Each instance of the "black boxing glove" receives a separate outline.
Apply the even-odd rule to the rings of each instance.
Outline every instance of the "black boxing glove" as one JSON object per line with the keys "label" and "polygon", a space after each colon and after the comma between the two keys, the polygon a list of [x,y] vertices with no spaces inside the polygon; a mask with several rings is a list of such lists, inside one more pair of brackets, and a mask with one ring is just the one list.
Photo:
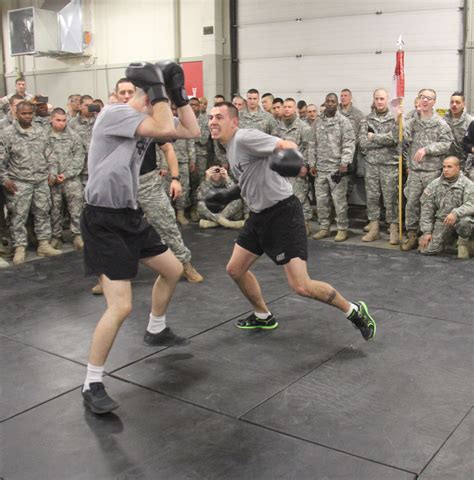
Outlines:
{"label": "black boxing glove", "polygon": [[182,67],[178,64],[168,60],[155,63],[155,66],[159,68],[163,73],[164,81],[171,101],[175,104],[177,108],[187,105],[189,101],[184,85],[185,85],[185,76]]}
{"label": "black boxing glove", "polygon": [[205,203],[208,210],[215,214],[221,212],[227,204],[234,200],[240,199],[241,190],[239,185],[234,185],[230,187],[217,192],[211,193],[205,198]]}
{"label": "black boxing glove", "polygon": [[126,70],[126,78],[136,86],[144,90],[148,96],[152,105],[162,101],[168,101],[168,98],[162,71],[149,62],[136,62],[129,65]]}
{"label": "black boxing glove", "polygon": [[269,160],[269,164],[270,168],[279,174],[284,177],[297,177],[304,163],[304,159],[302,155],[298,150],[294,149],[284,149],[279,151],[271,156]]}

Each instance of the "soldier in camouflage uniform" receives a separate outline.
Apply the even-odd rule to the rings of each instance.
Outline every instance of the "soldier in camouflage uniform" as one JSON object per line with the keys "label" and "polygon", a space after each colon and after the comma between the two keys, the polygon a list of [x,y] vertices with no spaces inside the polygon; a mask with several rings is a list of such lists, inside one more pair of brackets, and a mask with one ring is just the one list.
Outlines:
{"label": "soldier in camouflage uniform", "polygon": [[41,95],[34,96],[33,103],[35,106],[35,113],[33,121],[34,124],[39,126],[44,129],[48,134],[51,127],[51,122],[50,115],[48,109],[48,104],[41,101]]}
{"label": "soldier in camouflage uniform", "polygon": [[375,110],[366,117],[366,121],[361,123],[365,128],[365,132],[361,132],[359,137],[361,149],[365,151],[365,186],[369,224],[368,233],[362,237],[363,241],[368,242],[380,239],[379,227],[381,204],[381,197],[386,210],[386,222],[390,224],[390,244],[395,245],[399,243],[398,230],[398,143],[396,139],[398,134],[398,125],[393,115],[388,108],[388,92],[384,89],[376,89],[373,95]]}
{"label": "soldier in camouflage uniform", "polygon": [[464,150],[467,155],[465,170],[467,176],[474,182],[474,120],[469,125],[466,133],[463,139],[463,146]]}
{"label": "soldier in camouflage uniform", "polygon": [[243,227],[245,221],[242,221],[243,213],[243,203],[241,199],[233,200],[224,207],[222,211],[218,213],[214,213],[209,210],[205,203],[205,199],[211,194],[227,189],[236,183],[228,176],[227,170],[222,167],[214,166],[207,169],[205,179],[201,184],[197,192],[198,204],[197,210],[200,218],[199,224],[200,228],[209,228],[221,226],[228,228],[238,229]]}
{"label": "soldier in camouflage uniform", "polygon": [[80,101],[80,113],[69,121],[68,126],[71,129],[80,137],[83,143],[84,151],[84,167],[81,176],[83,185],[86,185],[88,176],[87,165],[87,156],[92,135],[92,131],[96,118],[96,114],[88,111],[88,107],[93,104],[93,98],[89,95],[82,95]]}
{"label": "soldier in camouflage uniform", "polygon": [[37,255],[42,256],[54,256],[63,253],[50,245],[51,233],[50,212],[51,204],[50,191],[48,183],[50,177],[45,153],[47,142],[46,134],[41,128],[32,124],[33,116],[33,105],[29,102],[20,102],[17,106],[17,118],[10,127],[3,130],[0,143],[0,179],[6,191],[7,205],[11,215],[11,236],[15,252],[13,263],[18,264],[25,262],[25,251],[27,244],[26,223],[31,206],[34,219],[34,226],[38,244]]}
{"label": "soldier in camouflage uniform", "polygon": [[247,110],[241,110],[239,113],[239,128],[243,129],[247,128],[250,129],[256,129],[268,134],[271,134],[276,127],[277,123],[273,116],[261,109],[259,105],[260,99],[258,90],[254,89],[250,89],[247,93]]}
{"label": "soldier in camouflage uniform", "polygon": [[199,218],[196,210],[197,208],[197,200],[196,193],[200,184],[204,178],[208,163],[208,149],[212,144],[212,140],[210,140],[210,134],[208,124],[207,113],[201,111],[201,104],[197,98],[190,98],[190,105],[197,118],[201,133],[199,137],[194,140],[195,153],[196,159],[194,167],[190,167],[190,180],[191,192],[190,194],[192,207],[191,210],[191,219],[198,222]]}
{"label": "soldier in camouflage uniform", "polygon": [[469,240],[474,230],[474,183],[462,174],[459,158],[450,156],[443,161],[443,172],[441,176],[431,182],[424,191],[421,200],[421,208],[420,227],[423,234],[420,240],[421,253],[430,255],[439,253],[443,250],[452,234],[457,233],[458,237],[458,258],[469,259]]}
{"label": "soldier in camouflage uniform", "polygon": [[66,112],[68,122],[73,118],[75,118],[80,112],[80,103],[81,95],[79,94],[72,94],[68,96],[67,107],[67,114]]}
{"label": "soldier in camouflage uniform", "polygon": [[[176,220],[182,225],[186,225],[190,222],[185,218],[185,210],[190,204],[190,171],[194,171],[196,163],[195,140],[193,139],[178,139],[174,142],[173,146],[178,162],[179,173],[182,190],[182,194],[173,201],[176,211]],[[170,177],[166,176],[166,182],[169,186]]]}
{"label": "soldier in camouflage uniform", "polygon": [[51,120],[52,127],[48,135],[48,143],[46,154],[51,174],[54,179],[51,186],[51,194],[52,204],[51,215],[52,239],[51,244],[56,248],[60,248],[62,241],[62,216],[63,198],[65,198],[70,220],[70,228],[73,239],[73,247],[79,251],[83,249],[83,243],[80,232],[80,217],[84,203],[84,193],[80,176],[83,166],[84,155],[82,142],[73,131],[66,127],[67,119],[66,112],[59,107],[52,111]]}
{"label": "soldier in camouflage uniform", "polygon": [[0,120],[7,114],[6,110],[9,106],[10,102],[12,96],[16,95],[20,96],[22,101],[30,101],[33,99],[33,95],[32,95],[26,91],[26,80],[22,77],[18,77],[15,82],[15,92],[0,98]]}
{"label": "soldier in camouflage uniform", "polygon": [[[159,234],[166,245],[171,249],[183,266],[183,275],[190,283],[198,283],[203,281],[203,277],[195,270],[191,263],[191,252],[185,245],[177,224],[175,213],[163,184],[163,178],[159,173],[162,166],[162,158],[158,150],[155,151],[155,143],[149,146],[142,166],[141,173],[153,167],[150,163],[150,156],[154,156],[156,168],[140,175],[140,182],[138,194],[138,203],[148,221]],[[166,143],[160,147],[166,157],[166,162],[171,172],[175,174],[179,171],[172,144]],[[181,187],[178,179],[170,182],[170,195],[172,199],[181,194]]]}
{"label": "soldier in camouflage uniform", "polygon": [[273,131],[272,135],[277,136],[282,139],[292,141],[298,145],[298,149],[302,154],[304,158],[304,163],[299,176],[289,179],[292,185],[294,194],[302,204],[307,232],[309,236],[309,221],[312,217],[312,210],[309,201],[308,195],[309,189],[308,174],[311,168],[315,166],[314,135],[309,124],[297,117],[297,107],[294,98],[286,98],[283,104],[283,119]]}
{"label": "soldier in camouflage uniform", "polygon": [[[356,143],[356,149],[354,153],[353,170],[354,174],[358,173],[358,174],[362,175],[364,164],[364,155],[362,151],[359,147],[359,134],[361,130],[362,124],[365,120],[365,116],[363,112],[352,105],[352,92],[348,89],[342,89],[340,95],[340,103],[338,108],[340,113],[350,120],[355,135]],[[350,182],[354,181],[351,177]]]}
{"label": "soldier in camouflage uniform", "polygon": [[450,99],[450,109],[443,118],[452,130],[454,140],[451,146],[449,154],[456,157],[460,160],[462,170],[465,171],[467,155],[464,149],[463,143],[463,139],[471,122],[474,120],[474,117],[468,114],[465,109],[465,98],[463,93],[459,92],[454,92]]}
{"label": "soldier in camouflage uniform", "polygon": [[324,113],[318,116],[315,125],[316,168],[312,171],[316,175],[315,182],[318,218],[322,228],[312,237],[317,240],[330,236],[331,199],[334,205],[336,214],[337,232],[335,241],[341,242],[347,240],[348,220],[348,212],[347,195],[348,179],[347,175],[348,167],[353,161],[355,146],[355,135],[351,123],[347,118],[337,111],[337,105],[338,99],[336,94],[331,93],[326,96]]}
{"label": "soldier in camouflage uniform", "polygon": [[405,209],[405,222],[408,238],[402,245],[402,250],[408,251],[418,247],[418,237],[421,195],[430,182],[439,176],[442,169],[442,161],[448,153],[454,139],[450,127],[433,110],[436,99],[436,91],[429,89],[421,90],[420,99],[420,112],[407,122],[404,131],[404,139],[408,145],[408,176],[404,191],[407,201]]}

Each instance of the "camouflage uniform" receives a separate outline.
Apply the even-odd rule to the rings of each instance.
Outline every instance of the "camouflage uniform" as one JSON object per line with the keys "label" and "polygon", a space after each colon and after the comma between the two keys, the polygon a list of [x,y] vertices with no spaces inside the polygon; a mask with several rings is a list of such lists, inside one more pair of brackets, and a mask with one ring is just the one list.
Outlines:
{"label": "camouflage uniform", "polygon": [[[421,207],[420,228],[423,234],[432,234],[432,239],[426,248],[421,252],[425,254],[435,254],[439,253],[443,250],[451,235],[456,232],[460,238],[469,239],[474,231],[474,183],[461,173],[455,182],[448,182],[442,175],[431,182],[425,190],[421,198]],[[453,212],[458,217],[454,226],[445,225],[443,222],[447,215]]]}
{"label": "camouflage uniform", "polygon": [[38,126],[42,128],[48,133],[51,128],[51,120],[50,116],[44,117],[42,117],[35,115],[33,119],[33,124]]}
{"label": "camouflage uniform", "polygon": [[13,118],[10,111],[0,120],[0,130],[2,130],[6,128],[12,124],[13,122]]}
{"label": "camouflage uniform", "polygon": [[157,147],[157,169],[140,176],[140,181],[138,195],[138,203],[148,221],[159,234],[166,245],[170,248],[181,263],[189,263],[191,260],[191,253],[184,243],[181,234],[177,225],[175,213],[164,187],[162,178],[158,173],[161,168],[162,159],[161,152]]}
{"label": "camouflage uniform", "polygon": [[[10,100],[13,95],[17,94],[17,92],[15,92],[0,98],[0,119],[2,119],[5,117],[10,106]],[[27,92],[25,92],[25,94],[23,98],[24,101],[32,101],[35,97]]]}
{"label": "camouflage uniform", "polygon": [[239,128],[246,129],[256,129],[268,134],[272,134],[272,132],[277,126],[277,122],[272,115],[259,108],[258,112],[250,112],[247,110],[241,110],[239,113]]}
{"label": "camouflage uniform", "polygon": [[207,207],[205,203],[205,198],[211,194],[230,187],[234,184],[233,180],[229,178],[226,180],[218,184],[206,179],[202,182],[197,192],[197,200],[198,198],[197,210],[198,214],[201,219],[210,220],[217,223],[218,217],[220,216],[232,221],[237,221],[242,219],[243,215],[243,203],[241,199],[234,200],[227,204],[223,210],[218,214],[212,213]]}
{"label": "camouflage uniform", "polygon": [[197,189],[204,178],[208,163],[208,149],[212,143],[210,139],[210,133],[208,125],[208,116],[204,113],[200,113],[197,118],[198,123],[200,130],[200,136],[195,139],[195,143],[196,167],[195,171],[190,174],[190,182],[192,194],[192,205],[197,205],[196,193]]}
{"label": "camouflage uniform", "polygon": [[50,211],[51,207],[50,189],[48,183],[49,170],[45,153],[47,142],[47,136],[42,128],[34,125],[27,129],[21,128],[16,119],[11,126],[2,131],[0,139],[0,181],[13,180],[18,190],[14,195],[6,191],[7,207],[11,215],[11,232],[13,247],[27,247],[27,239],[26,222],[31,208],[34,219],[34,229],[38,241],[44,240],[49,241],[51,237]]}
{"label": "camouflage uniform", "polygon": [[365,116],[363,112],[355,107],[351,104],[346,110],[342,109],[342,105],[339,105],[339,112],[347,118],[351,123],[354,132],[356,144],[355,145],[354,159],[355,161],[353,167],[357,169],[356,173],[363,175],[363,170],[364,166],[365,158],[364,152],[360,148],[360,142],[359,137],[362,125],[365,121]]}
{"label": "camouflage uniform", "polygon": [[347,197],[348,176],[343,176],[338,184],[331,179],[331,175],[337,171],[340,165],[350,165],[353,160],[355,148],[355,135],[350,121],[337,111],[334,117],[328,117],[323,113],[316,119],[315,130],[316,168],[317,172],[315,182],[318,218],[322,228],[329,229],[330,225],[331,203],[331,197],[334,204],[338,230],[348,230]]}
{"label": "camouflage uniform", "polygon": [[444,119],[451,129],[454,139],[450,148],[449,155],[456,156],[460,161],[462,170],[464,170],[466,165],[467,153],[464,149],[463,144],[463,139],[467,131],[468,127],[474,118],[464,110],[459,118],[454,118],[449,110],[444,117]]}
{"label": "camouflage uniform", "polygon": [[96,118],[95,116],[89,118],[83,117],[79,114],[77,116],[71,119],[68,123],[68,127],[74,131],[79,137],[82,140],[84,149],[84,164],[82,172],[82,182],[84,186],[87,182],[88,177],[87,162],[88,153],[92,135],[92,131]]}
{"label": "camouflage uniform", "polygon": [[[178,199],[174,200],[174,205],[177,210],[183,210],[190,205],[190,173],[189,168],[191,163],[196,163],[195,139],[177,139],[173,145],[178,162],[179,174],[181,178],[180,182],[182,187],[182,195]],[[170,175],[168,175],[165,182],[167,191],[169,191],[169,187],[171,180]]]}
{"label": "camouflage uniform", "polygon": [[[314,133],[307,123],[296,117],[288,121],[282,120],[273,131],[272,135],[278,136],[282,139],[292,141],[298,145],[298,147],[304,158],[304,163],[311,168],[314,167],[315,157]],[[289,179],[293,187],[293,192],[302,204],[305,220],[309,221],[312,217],[312,210],[310,205],[308,196],[309,188],[308,175],[291,178]]]}
{"label": "camouflage uniform", "polygon": [[48,137],[48,145],[46,150],[46,154],[51,174],[56,175],[63,174],[65,178],[63,183],[59,184],[55,184],[51,186],[51,197],[52,201],[51,218],[52,234],[53,238],[61,238],[62,230],[62,212],[63,196],[65,197],[70,219],[70,227],[72,235],[76,236],[80,235],[80,228],[79,221],[84,203],[84,198],[83,187],[80,176],[83,166],[84,153],[82,141],[67,127],[63,132],[56,132],[51,128]]}
{"label": "camouflage uniform", "polygon": [[[422,120],[418,114],[406,123],[404,134],[404,139],[408,145],[408,164],[409,172],[404,191],[407,201],[405,210],[406,216],[405,224],[407,231],[418,231],[419,227],[420,207],[420,199],[423,192],[430,182],[439,176],[442,169],[442,163],[449,151],[453,138],[450,128],[445,121],[435,114],[429,120]],[[425,148],[426,154],[421,162],[414,161],[414,155],[421,148]]]}
{"label": "camouflage uniform", "polygon": [[[398,126],[392,113],[388,111],[382,115],[375,112],[370,113],[361,124],[365,126],[365,132],[359,135],[361,149],[365,152],[365,187],[367,202],[367,212],[369,221],[380,221],[380,200],[382,196],[386,211],[386,222],[391,223],[398,223],[398,144],[396,140],[398,133]],[[375,133],[371,140],[368,139],[368,127]]]}

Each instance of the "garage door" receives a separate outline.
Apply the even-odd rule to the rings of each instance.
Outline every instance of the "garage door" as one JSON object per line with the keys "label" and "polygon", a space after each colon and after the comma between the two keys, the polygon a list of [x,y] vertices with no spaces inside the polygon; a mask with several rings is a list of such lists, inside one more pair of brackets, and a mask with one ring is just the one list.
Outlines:
{"label": "garage door", "polygon": [[368,114],[373,90],[379,87],[391,88],[398,37],[402,34],[405,45],[406,99],[410,104],[420,88],[434,88],[438,93],[438,107],[448,108],[450,93],[461,88],[462,82],[463,15],[462,0],[350,0],[237,0],[239,79],[239,91],[244,92],[250,88],[258,88],[262,94],[267,91],[284,98],[288,96],[318,104],[322,103],[326,94],[333,91],[339,93],[342,88],[350,88],[353,93],[354,104]]}

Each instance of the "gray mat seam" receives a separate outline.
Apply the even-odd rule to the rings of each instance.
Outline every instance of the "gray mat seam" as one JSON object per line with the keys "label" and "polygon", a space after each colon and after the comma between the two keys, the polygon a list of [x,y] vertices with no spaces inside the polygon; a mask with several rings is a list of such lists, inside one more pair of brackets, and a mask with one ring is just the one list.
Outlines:
{"label": "gray mat seam", "polygon": [[468,416],[470,414],[474,407],[471,407],[458,423],[450,433],[445,439],[440,446],[434,453],[423,468],[420,471],[419,476],[421,476],[426,469],[432,462],[437,456],[438,454],[441,450],[446,444],[463,422]]}

